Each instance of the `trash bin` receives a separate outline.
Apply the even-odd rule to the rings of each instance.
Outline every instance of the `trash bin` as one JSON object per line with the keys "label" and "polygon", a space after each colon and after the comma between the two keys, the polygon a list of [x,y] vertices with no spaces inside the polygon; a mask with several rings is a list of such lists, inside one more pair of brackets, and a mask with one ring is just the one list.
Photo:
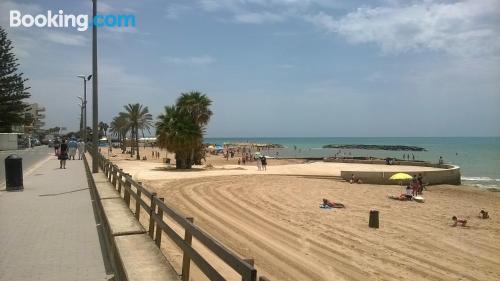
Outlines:
{"label": "trash bin", "polygon": [[372,228],[379,228],[379,211],[375,210],[370,210],[369,221],[369,227]]}
{"label": "trash bin", "polygon": [[23,175],[22,162],[22,158],[17,155],[13,154],[5,158],[5,168],[6,190],[9,191],[17,191],[23,189]]}

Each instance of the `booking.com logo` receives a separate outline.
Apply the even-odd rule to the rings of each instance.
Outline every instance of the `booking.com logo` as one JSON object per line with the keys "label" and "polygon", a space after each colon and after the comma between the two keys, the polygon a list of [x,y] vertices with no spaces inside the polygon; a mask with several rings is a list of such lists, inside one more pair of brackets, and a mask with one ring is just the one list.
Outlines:
{"label": "booking.com logo", "polygon": [[[23,14],[17,10],[10,10],[10,27],[30,27],[34,26],[39,27],[69,28],[70,27],[77,28],[78,31],[86,31],[89,27],[89,16],[82,14],[78,15],[68,14],[64,14],[64,10],[59,10],[57,14],[49,10],[46,14],[39,14],[34,16],[29,14]],[[92,25],[96,27],[135,27],[136,23],[135,15],[125,14],[97,14],[92,21]]]}

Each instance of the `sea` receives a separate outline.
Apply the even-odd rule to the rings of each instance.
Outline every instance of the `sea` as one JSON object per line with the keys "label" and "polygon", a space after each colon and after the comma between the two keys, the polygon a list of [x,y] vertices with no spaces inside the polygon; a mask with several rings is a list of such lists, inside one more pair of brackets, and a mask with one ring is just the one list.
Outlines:
{"label": "sea", "polygon": [[[299,158],[314,157],[345,156],[369,156],[382,158],[391,157],[403,159],[403,154],[410,155],[410,159],[422,160],[437,163],[441,156],[445,162],[460,166],[462,178],[462,184],[500,191],[500,137],[294,137],[290,138],[274,137],[256,137],[252,138],[206,138],[204,142],[222,145],[226,143],[252,143],[281,144],[285,148],[268,151],[269,156],[276,156],[276,151],[280,157],[295,157]],[[344,149],[322,148],[329,144],[401,145],[422,147],[427,150],[420,152],[352,149]]]}

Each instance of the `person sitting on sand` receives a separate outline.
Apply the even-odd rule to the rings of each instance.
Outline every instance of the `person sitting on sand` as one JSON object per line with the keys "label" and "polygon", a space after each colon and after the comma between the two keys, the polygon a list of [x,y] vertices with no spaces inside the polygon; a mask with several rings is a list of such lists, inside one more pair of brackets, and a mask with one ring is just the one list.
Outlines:
{"label": "person sitting on sand", "polygon": [[345,208],[345,205],[341,203],[336,202],[332,202],[329,200],[324,198],[323,201],[322,207],[323,206],[333,208]]}
{"label": "person sitting on sand", "polygon": [[356,179],[354,175],[355,174],[352,174],[351,179],[349,181],[351,184],[356,183],[360,184],[362,183],[361,179]]}
{"label": "person sitting on sand", "polygon": [[488,219],[490,218],[488,212],[484,210],[481,210],[479,214],[479,217],[482,219]]}
{"label": "person sitting on sand", "polygon": [[465,227],[467,223],[467,220],[462,218],[460,218],[460,219],[455,216],[453,216],[452,219],[454,223],[453,222],[452,226],[455,227],[459,224],[461,224],[462,227]]}

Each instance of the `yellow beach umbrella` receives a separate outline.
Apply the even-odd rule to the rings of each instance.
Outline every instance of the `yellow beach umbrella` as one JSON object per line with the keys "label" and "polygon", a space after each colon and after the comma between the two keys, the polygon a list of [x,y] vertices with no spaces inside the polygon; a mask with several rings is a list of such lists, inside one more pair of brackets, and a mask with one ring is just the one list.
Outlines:
{"label": "yellow beach umbrella", "polygon": [[397,173],[393,175],[388,179],[395,180],[411,180],[413,177],[411,175],[404,173]]}

